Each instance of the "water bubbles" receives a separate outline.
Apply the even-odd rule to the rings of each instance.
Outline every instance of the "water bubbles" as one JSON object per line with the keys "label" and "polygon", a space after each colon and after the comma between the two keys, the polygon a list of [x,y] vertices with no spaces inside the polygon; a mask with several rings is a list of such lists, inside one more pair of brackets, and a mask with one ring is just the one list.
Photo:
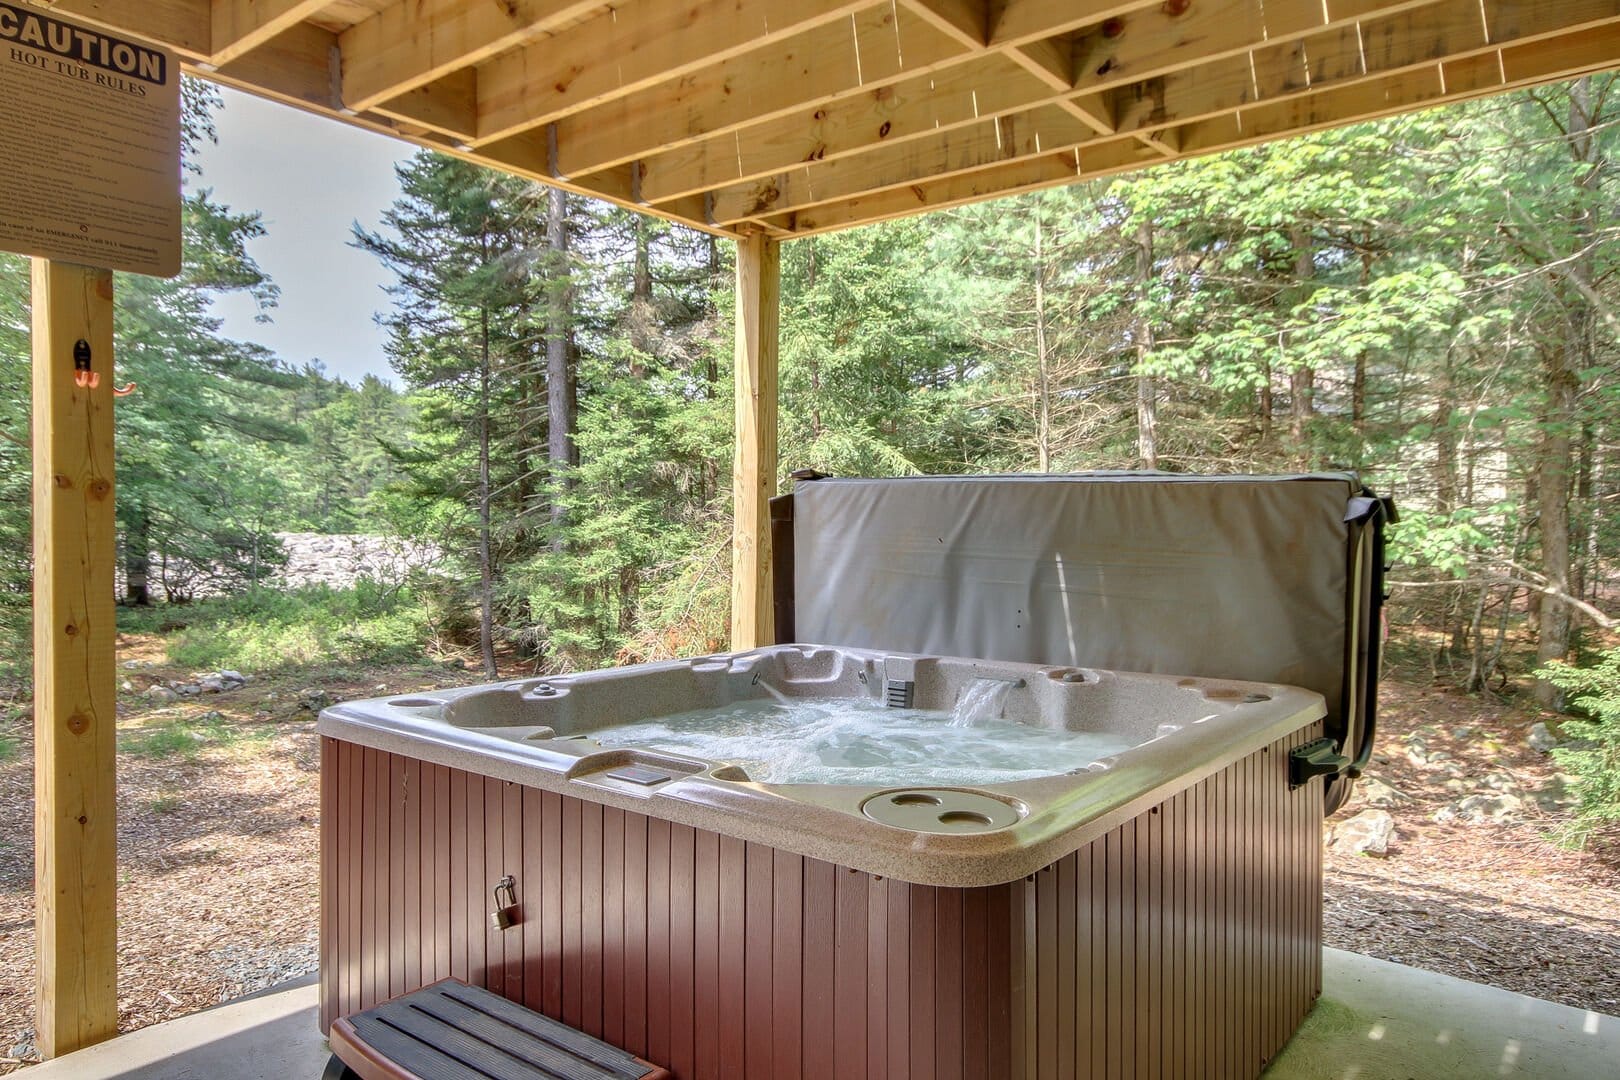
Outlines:
{"label": "water bubbles", "polygon": [[605,747],[641,747],[741,765],[755,781],[780,784],[801,783],[877,786],[997,784],[1071,772],[1132,747],[1136,741],[1115,733],[1056,731],[978,715],[970,727],[954,726],[952,714],[941,711],[889,708],[869,699],[791,699],[790,704],[755,700],[599,729],[588,734]]}
{"label": "water bubbles", "polygon": [[962,691],[950,720],[953,727],[978,727],[987,722],[1001,717],[1008,697],[1017,684],[1005,679],[979,678],[971,681]]}

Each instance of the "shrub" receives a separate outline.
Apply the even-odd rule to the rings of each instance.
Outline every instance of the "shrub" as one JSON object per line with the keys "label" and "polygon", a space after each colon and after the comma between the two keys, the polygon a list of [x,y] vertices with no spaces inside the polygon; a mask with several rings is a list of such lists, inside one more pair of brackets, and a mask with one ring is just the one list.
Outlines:
{"label": "shrub", "polygon": [[1604,652],[1595,666],[1579,668],[1555,662],[1537,674],[1568,694],[1571,706],[1580,712],[1561,723],[1562,734],[1570,743],[1552,750],[1554,759],[1575,778],[1578,801],[1571,839],[1581,843],[1596,830],[1607,830],[1620,824],[1620,648]]}
{"label": "shrub", "polygon": [[140,619],[155,619],[159,627],[181,625],[167,647],[170,661],[195,670],[232,668],[255,672],[271,672],[315,664],[404,661],[422,657],[429,632],[427,612],[408,593],[379,589],[364,580],[352,589],[336,590],[319,585],[286,592],[262,590],[254,594],[205,600],[192,605],[160,607]]}

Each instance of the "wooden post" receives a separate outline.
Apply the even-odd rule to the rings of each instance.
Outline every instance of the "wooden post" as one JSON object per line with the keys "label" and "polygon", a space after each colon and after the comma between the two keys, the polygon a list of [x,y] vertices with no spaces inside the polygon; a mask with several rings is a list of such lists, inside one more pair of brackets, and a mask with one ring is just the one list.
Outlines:
{"label": "wooden post", "polygon": [[[112,272],[34,258],[32,280],[35,773],[36,988],[38,1049],[47,1059],[114,1036],[117,1028],[116,949],[115,688],[113,386],[113,285]],[[76,385],[74,355],[77,342],[87,342],[97,387]]]}
{"label": "wooden post", "polygon": [[734,530],[732,573],[731,646],[735,651],[775,643],[774,629],[769,502],[776,490],[777,448],[777,384],[780,254],[778,240],[758,234],[739,238],[737,256],[735,373]]}

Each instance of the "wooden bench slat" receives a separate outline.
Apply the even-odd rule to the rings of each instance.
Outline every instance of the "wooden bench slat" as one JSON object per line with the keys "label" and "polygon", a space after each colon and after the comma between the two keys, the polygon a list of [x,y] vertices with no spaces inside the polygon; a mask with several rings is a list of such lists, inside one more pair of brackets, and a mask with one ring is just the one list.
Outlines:
{"label": "wooden bench slat", "polygon": [[357,1035],[368,1045],[399,1066],[422,1080],[476,1080],[487,1075],[452,1056],[429,1046],[388,1026],[378,1019],[360,1014],[349,1019]]}
{"label": "wooden bench slat", "polygon": [[336,1021],[331,1038],[338,1057],[366,1080],[668,1080],[670,1073],[618,1048],[483,989],[451,978]]}
{"label": "wooden bench slat", "polygon": [[[446,1022],[426,1012],[413,1009],[378,1018],[380,1022],[409,1037],[449,1055],[479,1070],[493,1080],[534,1080],[543,1074],[545,1067],[463,1030],[456,1024]],[[571,1070],[560,1075],[567,1080],[591,1080],[590,1074],[581,1075]]]}
{"label": "wooden bench slat", "polygon": [[630,1080],[639,1080],[646,1072],[646,1064],[628,1052],[579,1031],[565,1024],[510,1001],[486,989],[458,983],[440,983],[443,995],[520,1029],[577,1057],[583,1058]]}
{"label": "wooden bench slat", "polygon": [[[509,1055],[522,1061],[530,1070],[541,1069],[564,1080],[601,1080],[605,1075],[602,1067],[468,1006],[447,994],[412,1002],[411,1007],[414,1012],[434,1023],[455,1028],[485,1043],[496,1045]],[[614,1077],[638,1077],[644,1073],[644,1067],[637,1065],[634,1073],[613,1072]]]}

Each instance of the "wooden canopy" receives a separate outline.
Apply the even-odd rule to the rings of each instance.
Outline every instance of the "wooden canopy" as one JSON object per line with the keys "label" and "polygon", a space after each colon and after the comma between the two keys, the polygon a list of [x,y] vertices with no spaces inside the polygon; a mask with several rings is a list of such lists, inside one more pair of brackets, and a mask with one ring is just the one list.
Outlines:
{"label": "wooden canopy", "polygon": [[[617,0],[39,0],[28,1],[176,51],[190,72],[265,97],[737,240],[732,647],[773,642],[769,499],[775,491],[780,240],[946,207],[1620,66],[1620,0]],[[116,1030],[115,664],[112,379],[80,388],[58,376],[78,339],[111,363],[113,298],[110,272],[36,259],[34,270],[34,443],[38,1043],[48,1057],[112,1036]]]}
{"label": "wooden canopy", "polygon": [[233,87],[723,235],[805,235],[1083,179],[1620,65],[1620,0],[711,0],[185,0],[59,0],[46,5],[173,48],[192,71]]}

